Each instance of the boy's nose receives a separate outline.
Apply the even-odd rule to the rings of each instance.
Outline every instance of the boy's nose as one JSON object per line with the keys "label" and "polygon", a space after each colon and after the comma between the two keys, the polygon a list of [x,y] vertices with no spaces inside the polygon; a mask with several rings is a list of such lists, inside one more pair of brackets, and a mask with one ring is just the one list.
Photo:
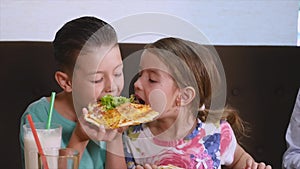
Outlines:
{"label": "boy's nose", "polygon": [[117,84],[116,83],[112,78],[110,78],[106,81],[105,86],[105,92],[108,93],[113,93],[116,89]]}

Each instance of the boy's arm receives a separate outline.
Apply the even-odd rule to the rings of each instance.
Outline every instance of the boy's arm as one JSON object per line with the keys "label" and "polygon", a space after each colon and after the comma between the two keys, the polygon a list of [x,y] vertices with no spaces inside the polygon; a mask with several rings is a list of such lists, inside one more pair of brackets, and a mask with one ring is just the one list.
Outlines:
{"label": "boy's arm", "polygon": [[127,167],[124,155],[124,151],[122,139],[122,133],[118,133],[114,140],[111,141],[106,143],[106,159],[105,168],[108,169],[126,169]]}
{"label": "boy's arm", "polygon": [[[103,141],[108,141],[113,140],[116,136],[118,132],[118,130],[117,129],[111,130],[105,130],[104,126],[99,127],[91,125],[83,119],[83,116],[79,116],[76,126],[72,134],[68,144],[67,147],[76,149],[79,153],[81,159],[83,153],[87,145],[90,140]],[[87,113],[87,109],[85,107],[83,110],[83,114]]]}
{"label": "boy's arm", "polygon": [[70,148],[76,149],[79,153],[79,162],[85,149],[89,141],[89,138],[85,133],[81,127],[78,121],[75,128],[76,129],[74,129],[68,144],[67,147]]}

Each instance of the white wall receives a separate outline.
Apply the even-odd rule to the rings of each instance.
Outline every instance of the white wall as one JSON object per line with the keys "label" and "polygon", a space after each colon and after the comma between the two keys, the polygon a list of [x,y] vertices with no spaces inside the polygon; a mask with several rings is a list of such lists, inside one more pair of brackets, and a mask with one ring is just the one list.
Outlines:
{"label": "white wall", "polygon": [[[158,13],[175,18],[179,23],[183,22],[190,26],[195,26],[196,29],[204,34],[212,44],[225,45],[283,45],[296,46],[297,40],[298,0],[203,0],[199,1],[195,0],[167,0],[163,1],[155,0],[150,1],[148,0],[89,0],[84,1],[78,0],[69,1],[65,0],[0,0],[0,41],[52,41],[56,32],[65,22],[77,17],[85,15],[93,15],[103,19],[114,25],[119,31],[118,24],[121,19],[125,24],[124,17],[129,16],[146,13]],[[150,31],[153,26],[159,26],[164,30],[174,31],[178,27],[168,23],[170,20],[150,19],[123,25],[120,28],[128,30],[132,28],[148,26]],[[161,36],[168,36],[168,32],[157,32],[138,32],[146,36],[139,36],[128,38],[122,41],[129,42],[148,42]],[[184,30],[178,29],[179,32]]]}

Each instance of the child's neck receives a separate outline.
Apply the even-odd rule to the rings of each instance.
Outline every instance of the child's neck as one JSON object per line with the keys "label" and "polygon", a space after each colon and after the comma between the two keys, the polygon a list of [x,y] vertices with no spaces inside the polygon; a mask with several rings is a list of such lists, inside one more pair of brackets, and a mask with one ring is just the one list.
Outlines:
{"label": "child's neck", "polygon": [[197,122],[196,118],[192,115],[187,118],[186,115],[187,112],[182,112],[184,113],[179,113],[177,118],[174,119],[168,118],[157,120],[148,124],[150,130],[153,135],[158,139],[168,141],[172,141],[181,139],[185,137],[189,134],[194,130],[197,123]]}
{"label": "child's neck", "polygon": [[57,112],[64,117],[69,120],[73,121],[77,121],[77,119],[73,104],[72,99],[72,95],[69,93],[63,92],[59,92],[61,93],[58,93],[55,99],[55,102],[54,107]]}

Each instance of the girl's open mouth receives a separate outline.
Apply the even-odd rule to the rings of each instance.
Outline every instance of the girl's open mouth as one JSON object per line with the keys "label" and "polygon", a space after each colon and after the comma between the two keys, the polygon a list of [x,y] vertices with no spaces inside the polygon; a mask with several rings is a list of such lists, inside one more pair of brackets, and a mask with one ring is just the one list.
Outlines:
{"label": "girl's open mouth", "polygon": [[138,96],[139,95],[134,95],[134,102],[137,103],[141,104],[145,104],[145,101]]}

